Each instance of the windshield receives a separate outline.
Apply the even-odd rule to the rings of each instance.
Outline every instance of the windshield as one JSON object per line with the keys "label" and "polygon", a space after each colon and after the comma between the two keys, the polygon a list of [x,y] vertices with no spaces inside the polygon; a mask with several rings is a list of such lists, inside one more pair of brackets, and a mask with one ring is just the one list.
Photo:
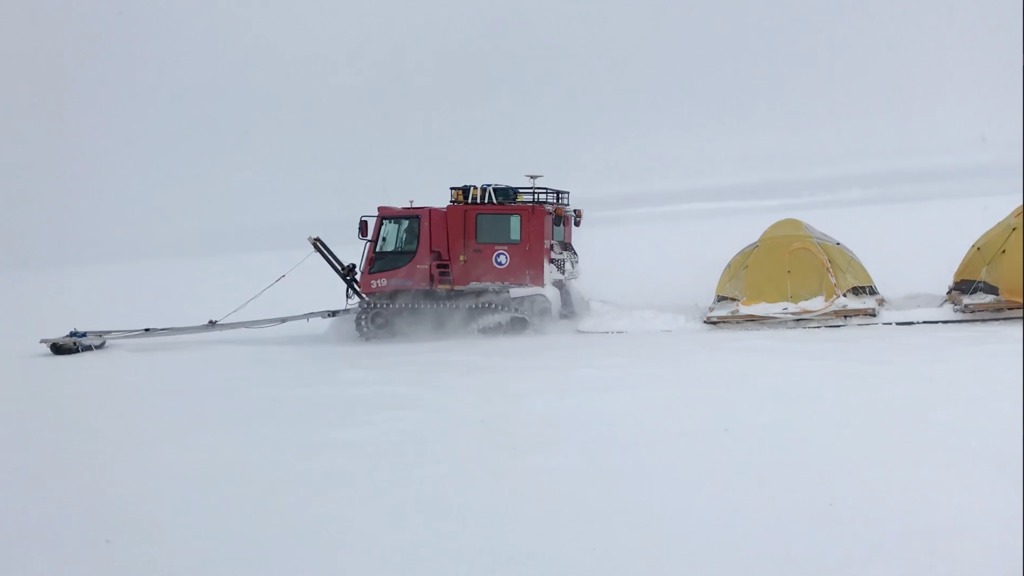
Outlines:
{"label": "windshield", "polygon": [[375,249],[375,253],[415,253],[418,247],[419,233],[419,219],[415,217],[402,217],[400,218],[387,218],[382,221],[379,236]]}

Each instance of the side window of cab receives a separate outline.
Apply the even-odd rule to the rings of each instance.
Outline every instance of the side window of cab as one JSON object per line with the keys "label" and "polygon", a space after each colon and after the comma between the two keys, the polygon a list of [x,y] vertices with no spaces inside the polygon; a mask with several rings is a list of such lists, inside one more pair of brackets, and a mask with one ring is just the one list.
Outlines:
{"label": "side window of cab", "polygon": [[515,214],[480,213],[476,217],[476,243],[481,244],[517,244],[521,242],[522,230],[521,215]]}

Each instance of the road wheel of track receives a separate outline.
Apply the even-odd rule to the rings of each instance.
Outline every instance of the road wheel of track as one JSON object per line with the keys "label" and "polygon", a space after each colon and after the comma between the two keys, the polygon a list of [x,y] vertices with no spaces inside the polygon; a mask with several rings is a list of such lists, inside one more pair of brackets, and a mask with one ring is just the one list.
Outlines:
{"label": "road wheel of track", "polygon": [[394,318],[391,310],[385,308],[371,307],[360,310],[355,319],[357,331],[364,340],[374,340],[392,337],[395,332]]}

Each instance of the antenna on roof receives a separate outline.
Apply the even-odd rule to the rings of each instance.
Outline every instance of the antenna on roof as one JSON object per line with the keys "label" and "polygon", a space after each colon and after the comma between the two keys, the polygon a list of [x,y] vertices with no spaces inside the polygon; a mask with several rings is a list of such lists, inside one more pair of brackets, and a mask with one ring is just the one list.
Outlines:
{"label": "antenna on roof", "polygon": [[526,177],[531,180],[531,186],[536,189],[536,180],[543,177],[543,175],[539,175],[527,174]]}

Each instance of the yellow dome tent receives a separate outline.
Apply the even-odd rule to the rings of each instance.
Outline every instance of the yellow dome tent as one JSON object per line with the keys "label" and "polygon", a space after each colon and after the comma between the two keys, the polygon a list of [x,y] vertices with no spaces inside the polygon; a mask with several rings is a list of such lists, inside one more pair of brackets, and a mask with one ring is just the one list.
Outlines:
{"label": "yellow dome tent", "polygon": [[1024,304],[1024,274],[1021,269],[1024,258],[1024,239],[1021,229],[1024,206],[1022,204],[979,237],[966,253],[955,273],[947,294],[947,300],[953,303],[959,311],[970,312],[985,310],[1003,310],[1021,308]]}
{"label": "yellow dome tent", "polygon": [[726,266],[718,282],[714,301],[705,318],[706,323],[783,319],[859,316],[875,316],[883,301],[869,273],[853,252],[836,240],[800,220],[789,218],[778,221],[765,230],[758,240],[739,251]]}

